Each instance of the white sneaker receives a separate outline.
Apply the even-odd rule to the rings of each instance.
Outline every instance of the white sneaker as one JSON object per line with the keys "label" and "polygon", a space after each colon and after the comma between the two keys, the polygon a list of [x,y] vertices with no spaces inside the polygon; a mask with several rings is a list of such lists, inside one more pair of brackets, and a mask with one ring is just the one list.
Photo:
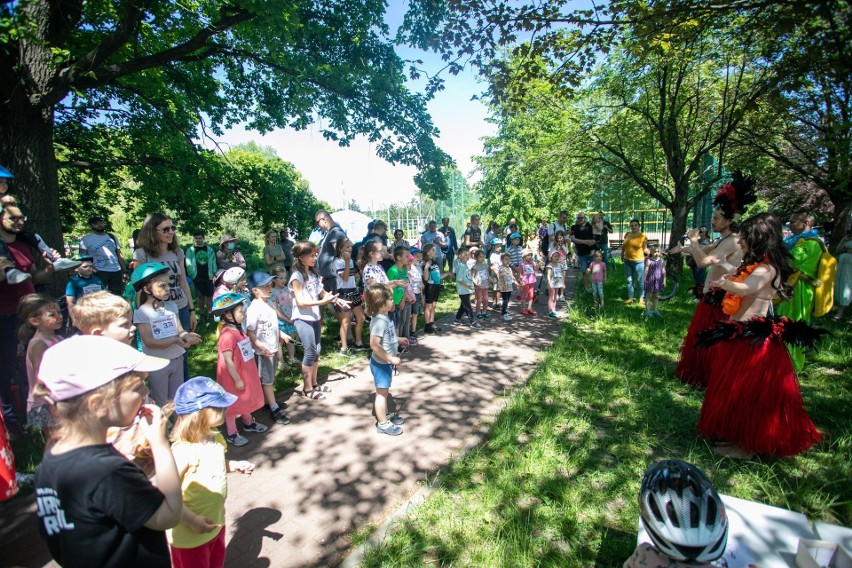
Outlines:
{"label": "white sneaker", "polygon": [[10,285],[14,285],[19,284],[31,278],[31,274],[23,272],[15,268],[11,268],[6,271],[6,280]]}
{"label": "white sneaker", "polygon": [[513,318],[512,316],[508,314],[504,314],[502,317],[502,320],[505,321],[509,321],[513,320]]}
{"label": "white sneaker", "polygon": [[66,258],[61,258],[53,263],[54,270],[59,271],[64,271],[76,268],[82,264],[82,262],[73,260]]}

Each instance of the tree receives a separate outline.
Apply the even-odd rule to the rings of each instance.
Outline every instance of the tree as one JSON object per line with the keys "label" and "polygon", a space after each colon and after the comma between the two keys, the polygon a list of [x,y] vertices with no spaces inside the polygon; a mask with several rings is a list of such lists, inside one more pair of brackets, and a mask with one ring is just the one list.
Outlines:
{"label": "tree", "polygon": [[[100,170],[94,177],[104,177],[120,166],[135,167],[146,197],[159,193],[146,191],[171,171],[169,200],[180,197],[184,181],[194,176],[211,185],[228,183],[218,178],[214,160],[196,144],[199,138],[210,138],[241,122],[262,133],[275,128],[305,128],[319,120],[322,135],[345,146],[357,135],[364,135],[376,146],[378,155],[392,162],[414,165],[421,170],[416,180],[422,190],[440,196],[446,192],[440,170],[450,160],[434,143],[435,131],[421,96],[406,89],[402,63],[395,53],[383,20],[385,4],[379,0],[294,2],[288,0],[188,3],[174,3],[155,0],[81,1],[24,0],[0,5],[0,160],[16,174],[16,188],[33,223],[50,242],[59,242],[60,198],[55,141],[61,141],[61,166]],[[99,162],[90,159],[93,147],[110,160]],[[119,145],[106,152],[114,139]]]}

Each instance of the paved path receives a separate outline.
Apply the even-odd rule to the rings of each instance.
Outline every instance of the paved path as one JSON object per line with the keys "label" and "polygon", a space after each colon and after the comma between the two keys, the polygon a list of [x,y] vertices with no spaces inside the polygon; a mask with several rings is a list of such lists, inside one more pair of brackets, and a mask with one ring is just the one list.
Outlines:
{"label": "paved path", "polygon": [[[480,330],[454,326],[445,319],[441,334],[427,336],[405,356],[391,390],[406,422],[404,435],[392,437],[376,433],[371,411],[373,386],[366,358],[329,376],[327,383],[334,391],[323,401],[310,401],[290,393],[288,400],[291,425],[273,427],[265,434],[248,434],[252,443],[241,448],[229,447],[229,458],[253,460],[257,468],[251,477],[229,474],[227,561],[228,568],[336,566],[350,549],[352,532],[371,522],[376,525],[417,490],[426,476],[451,459],[490,412],[496,398],[512,387],[523,383],[537,363],[538,353],[552,342],[561,328],[561,321],[544,317],[546,305],[538,304],[539,317],[518,316],[519,305],[513,301],[514,322],[503,322],[493,314]],[[0,508],[0,565],[43,566],[49,559],[36,531],[32,499],[20,499],[12,507]]]}

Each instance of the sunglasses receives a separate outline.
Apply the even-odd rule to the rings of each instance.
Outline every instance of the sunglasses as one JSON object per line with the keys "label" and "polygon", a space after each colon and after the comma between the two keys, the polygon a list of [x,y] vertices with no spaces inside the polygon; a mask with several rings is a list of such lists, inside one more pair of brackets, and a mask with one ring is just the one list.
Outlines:
{"label": "sunglasses", "polygon": [[170,227],[159,228],[156,230],[164,234],[168,234],[176,231],[176,227],[174,226],[168,226]]}

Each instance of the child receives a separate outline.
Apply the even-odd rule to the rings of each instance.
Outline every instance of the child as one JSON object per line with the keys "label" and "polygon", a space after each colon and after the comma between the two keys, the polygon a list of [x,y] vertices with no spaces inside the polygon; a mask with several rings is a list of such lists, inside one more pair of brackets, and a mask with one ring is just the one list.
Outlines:
{"label": "child", "polygon": [[238,290],[240,287],[239,285],[243,279],[245,272],[241,267],[232,267],[226,270],[220,270],[214,278],[214,283],[216,287],[213,294],[213,299],[225,293]]}
{"label": "child", "polygon": [[662,317],[658,310],[659,294],[665,289],[666,283],[666,274],[664,262],[662,258],[659,246],[650,246],[651,255],[645,262],[645,288],[646,306],[645,317]]}
{"label": "child", "polygon": [[[75,336],[54,346],[45,353],[39,373],[44,395],[51,401],[56,422],[56,442],[45,451],[35,479],[39,529],[54,559],[63,566],[139,566],[167,568],[171,565],[165,531],[180,522],[182,510],[180,481],[166,435],[166,422],[158,406],[143,404],[148,393],[144,381],[147,373],[162,370],[169,364],[168,360],[150,356],[112,339],[96,336]],[[105,441],[109,427],[128,428],[136,419],[152,453],[157,486],[153,485],[141,470]]]}
{"label": "child", "polygon": [[488,290],[490,286],[490,271],[488,265],[486,264],[484,251],[478,250],[475,255],[474,262],[471,270],[475,287],[475,313],[479,319],[489,319],[490,317],[487,312],[488,308]]}
{"label": "child", "polygon": [[500,258],[501,263],[497,269],[497,284],[502,300],[501,312],[503,321],[510,321],[514,318],[508,314],[508,307],[514,285],[520,286],[520,282],[518,281],[514,271],[510,264],[511,258],[508,253],[503,253]]}
{"label": "child", "polygon": [[80,298],[70,310],[70,315],[74,326],[84,335],[103,335],[129,345],[133,344],[136,328],[133,324],[133,312],[129,304],[122,298],[104,290]]}
{"label": "child", "polygon": [[518,267],[519,278],[522,285],[522,291],[521,296],[522,302],[527,302],[527,307],[521,310],[521,314],[525,315],[534,316],[538,314],[532,309],[532,305],[534,297],[534,287],[537,280],[535,272],[537,267],[533,259],[533,252],[529,249],[523,249],[522,254],[522,260]]}
{"label": "child", "polygon": [[[348,239],[340,239],[335,244],[335,258],[333,266],[336,276],[337,292],[342,299],[348,301],[352,314],[355,318],[353,333],[355,341],[353,347],[360,350],[367,348],[362,339],[365,316],[361,306],[362,302],[361,292],[357,289],[355,264],[352,259],[353,243]],[[351,323],[351,317],[340,318],[340,326],[341,354],[349,354],[346,348],[348,337],[348,328]]]}
{"label": "child", "polygon": [[69,309],[81,297],[106,289],[103,283],[100,279],[93,275],[93,259],[89,256],[77,257],[77,260],[82,263],[77,267],[77,276],[71,278],[66,286],[66,299]]}
{"label": "child", "polygon": [[461,325],[461,319],[463,314],[468,315],[470,327],[475,328],[481,327],[481,324],[475,319],[472,307],[471,308],[470,297],[474,290],[474,285],[470,270],[467,265],[469,257],[469,249],[466,247],[461,247],[458,251],[457,262],[454,269],[456,285],[456,290],[460,300],[460,305],[455,316],[454,325]]}
{"label": "child", "polygon": [[27,398],[27,422],[30,426],[45,429],[45,435],[49,438],[49,430],[53,425],[49,410],[49,406],[43,398],[37,396],[38,375],[43,356],[47,349],[60,342],[61,338],[54,333],[62,326],[62,317],[58,304],[49,298],[38,294],[30,294],[22,297],[18,305],[17,319],[22,322],[18,329],[18,339],[21,345],[26,347],[26,367],[29,390]]}
{"label": "child", "polygon": [[422,293],[423,279],[422,261],[423,257],[422,252],[417,247],[410,249],[410,265],[408,269],[408,275],[409,283],[414,294],[415,300],[411,307],[411,321],[409,329],[409,343],[412,345],[417,345],[416,334],[418,314],[423,313],[423,297]]}
{"label": "child", "polygon": [[[215,299],[211,311],[212,315],[221,317],[222,329],[218,339],[217,381],[228,392],[236,396],[235,404],[229,406],[225,414],[225,420],[228,442],[236,446],[242,446],[248,443],[248,439],[238,433],[236,425],[236,417],[241,415],[245,431],[262,433],[267,430],[266,426],[255,421],[251,414],[264,405],[263,391],[251,341],[243,331],[242,326],[246,316],[245,301],[239,294],[227,293]],[[290,420],[279,407],[271,416],[276,422],[280,419],[285,425]]]}
{"label": "child", "polygon": [[437,250],[433,244],[430,243],[423,246],[423,256],[425,260],[423,270],[425,312],[424,315],[424,333],[435,333],[442,329],[434,324],[435,315],[435,309],[440,293],[442,286],[442,274],[440,268],[440,264],[436,261],[437,255]]}
{"label": "child", "polygon": [[604,291],[603,287],[607,280],[607,266],[603,259],[601,251],[594,251],[594,259],[587,268],[587,272],[590,276],[593,296],[593,298],[602,308],[604,305]]}
{"label": "child", "polygon": [[558,298],[562,295],[562,291],[564,287],[563,268],[561,257],[559,251],[553,251],[550,256],[550,262],[545,268],[545,276],[548,286],[548,317],[555,319],[558,317],[556,310],[556,305]]}
{"label": "child", "polygon": [[393,298],[395,306],[393,317],[398,337],[408,337],[410,324],[411,309],[411,305],[405,298],[408,285],[407,265],[410,253],[408,247],[396,247],[393,254],[394,265],[389,268],[387,272],[388,280],[403,283],[405,284],[393,285]]}
{"label": "child", "polygon": [[503,242],[496,237],[491,240],[491,251],[489,259],[489,265],[491,272],[491,288],[493,291],[493,309],[499,309],[501,305],[501,293],[498,286],[498,271],[502,264],[502,259],[501,261]]}
{"label": "child", "polygon": [[184,373],[183,358],[186,348],[201,342],[201,337],[195,333],[185,331],[179,322],[177,304],[168,300],[170,296],[169,287],[169,267],[158,263],[145,263],[138,266],[132,273],[130,282],[137,294],[137,307],[133,319],[142,342],[143,353],[168,359],[170,363],[164,368],[150,373],[148,378],[152,397],[160,407],[173,398],[178,386],[184,382],[185,377]]}
{"label": "child", "polygon": [[506,248],[506,252],[510,255],[510,264],[513,269],[517,269],[520,264],[523,260],[524,250],[520,243],[521,241],[521,235],[518,233],[512,233],[509,238],[510,245]]}
{"label": "child", "polygon": [[[280,408],[275,397],[274,383],[275,379],[277,354],[280,343],[277,313],[268,303],[271,294],[272,276],[262,271],[253,271],[247,279],[247,286],[256,301],[251,302],[246,311],[245,320],[246,332],[255,352],[255,358],[264,397],[270,416],[278,424],[288,424],[289,420]],[[265,431],[265,427],[261,430],[254,430],[260,432]]]}
{"label": "child", "polygon": [[221,434],[216,428],[223,423],[226,410],[237,401],[237,397],[228,393],[212,379],[205,377],[195,377],[180,386],[175,397],[174,410],[177,418],[171,433],[172,449],[181,483],[183,507],[180,524],[168,531],[172,560],[174,568],[223,568],[225,558],[225,500],[227,493],[226,473],[235,471],[249,475],[254,471],[252,462],[225,460],[227,446]]}
{"label": "child", "polygon": [[290,362],[295,363],[299,362],[295,357],[295,342],[293,338],[295,331],[292,322],[292,295],[287,284],[288,278],[287,269],[280,265],[275,267],[269,272],[273,277],[273,285],[268,303],[275,310],[278,320],[279,338],[286,348],[288,358],[286,364],[283,356],[283,352],[279,349],[279,367],[288,368]]}
{"label": "child", "polygon": [[[559,253],[560,257],[560,262],[562,267],[563,275],[567,272],[568,267],[571,260],[571,248],[565,238],[565,231],[560,230],[555,233],[555,241],[552,250]],[[557,301],[564,301],[564,287],[558,296]]]}
{"label": "child", "polygon": [[370,360],[370,368],[373,375],[376,392],[374,404],[374,414],[377,421],[377,432],[394,436],[404,433],[401,427],[405,420],[394,413],[388,413],[388,401],[394,367],[399,365],[398,347],[400,343],[407,344],[407,339],[397,337],[394,326],[387,314],[394,309],[393,294],[389,286],[378,285],[368,288],[365,292],[367,314],[371,316],[370,329],[370,345],[372,352]]}
{"label": "child", "polygon": [[323,289],[322,281],[315,268],[318,246],[308,241],[297,241],[292,250],[294,262],[289,282],[293,297],[293,321],[303,346],[302,372],[303,376],[303,387],[302,396],[311,400],[321,400],[331,389],[325,385],[319,385],[317,376],[319,363],[321,328],[320,306],[335,303],[339,308],[348,307],[349,303],[339,298],[337,294],[333,294]]}

